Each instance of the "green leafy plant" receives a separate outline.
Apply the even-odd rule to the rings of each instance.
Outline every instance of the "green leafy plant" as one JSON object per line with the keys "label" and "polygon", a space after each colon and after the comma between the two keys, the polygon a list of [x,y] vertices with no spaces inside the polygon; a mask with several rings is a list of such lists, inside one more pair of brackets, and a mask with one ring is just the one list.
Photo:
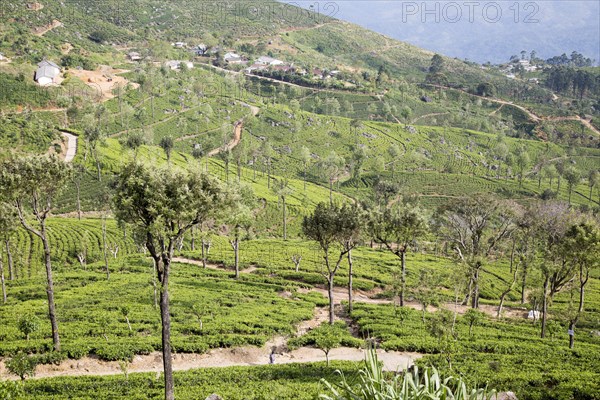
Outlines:
{"label": "green leafy plant", "polygon": [[330,394],[321,394],[319,398],[327,400],[442,400],[448,399],[461,400],[481,400],[492,399],[495,392],[468,386],[462,379],[450,376],[444,378],[435,368],[420,370],[416,366],[412,371],[390,378],[385,373],[374,349],[370,349],[367,353],[363,368],[358,373],[356,383],[352,380],[347,379],[343,373],[338,371],[342,380],[338,383],[331,383],[323,378],[322,382]]}

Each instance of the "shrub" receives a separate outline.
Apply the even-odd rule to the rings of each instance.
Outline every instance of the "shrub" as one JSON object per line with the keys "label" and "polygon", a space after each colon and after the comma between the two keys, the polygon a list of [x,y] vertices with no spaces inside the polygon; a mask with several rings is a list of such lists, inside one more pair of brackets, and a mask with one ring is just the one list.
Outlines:
{"label": "shrub", "polygon": [[20,352],[10,359],[6,364],[6,366],[10,373],[19,376],[23,381],[27,376],[31,377],[35,374],[36,360],[24,353]]}

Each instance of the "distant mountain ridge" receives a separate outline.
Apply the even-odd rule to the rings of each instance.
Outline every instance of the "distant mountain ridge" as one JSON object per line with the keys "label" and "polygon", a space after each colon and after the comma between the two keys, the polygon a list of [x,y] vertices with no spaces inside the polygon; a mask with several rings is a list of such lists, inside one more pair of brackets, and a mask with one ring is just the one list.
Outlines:
{"label": "distant mountain ridge", "polygon": [[[522,50],[536,50],[539,57],[548,58],[577,51],[590,58],[600,61],[600,2],[591,1],[491,2],[453,2],[447,1],[425,2],[369,1],[350,1],[343,0],[335,2],[337,9],[335,17],[355,23],[372,30],[446,56],[472,60],[481,63],[487,62],[498,63],[507,61],[511,55],[517,54]],[[300,2],[300,6],[309,7],[310,2]]]}

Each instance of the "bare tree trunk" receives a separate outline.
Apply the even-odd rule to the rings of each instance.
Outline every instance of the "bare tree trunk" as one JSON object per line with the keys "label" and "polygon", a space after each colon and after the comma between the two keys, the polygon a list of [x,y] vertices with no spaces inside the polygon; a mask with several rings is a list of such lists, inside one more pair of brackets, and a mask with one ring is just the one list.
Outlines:
{"label": "bare tree trunk", "polygon": [[27,260],[28,270],[28,278],[31,278],[32,274],[32,263],[34,250],[35,238],[34,234],[32,232],[28,231],[29,241],[29,248]]}
{"label": "bare tree trunk", "polygon": [[239,268],[239,238],[237,234],[236,235],[234,239],[235,240],[230,241],[231,246],[234,251],[234,260],[235,274],[235,278],[238,279],[240,275]]}
{"label": "bare tree trunk", "polygon": [[504,301],[506,296],[511,292],[513,287],[517,280],[517,277],[518,267],[515,267],[513,278],[513,279],[509,287],[504,291],[502,293],[500,297],[500,301],[496,317],[499,318],[501,317]]}
{"label": "bare tree trunk", "polygon": [[76,204],[77,208],[78,220],[81,220],[82,216],[81,206],[80,195],[80,186],[81,184],[79,180],[77,179],[75,179],[76,193]]}
{"label": "bare tree trunk", "polygon": [[11,281],[14,280],[15,276],[14,265],[12,255],[10,248],[10,239],[7,238],[5,242],[7,256],[7,260],[9,272],[9,278]]}
{"label": "bare tree trunk", "polygon": [[286,240],[287,240],[287,225],[286,206],[286,200],[285,196],[282,196],[283,214],[283,239]]}
{"label": "bare tree trunk", "polygon": [[107,216],[103,215],[102,220],[102,239],[103,253],[105,268],[107,279],[108,281],[110,278],[110,272],[109,268],[107,251],[106,234],[106,217]]}
{"label": "bare tree trunk", "polygon": [[405,258],[406,256],[406,252],[402,250],[401,255],[401,279],[400,300],[400,307],[404,306],[404,298],[406,286],[406,262]]}
{"label": "bare tree trunk", "polygon": [[473,309],[479,308],[479,276],[480,268],[481,267],[477,266],[474,272],[473,277],[473,295],[471,301],[471,305]]}
{"label": "bare tree trunk", "polygon": [[334,296],[333,292],[334,286],[334,273],[330,272],[327,277],[328,287],[329,310],[329,322],[332,326],[334,323]]}
{"label": "bare tree trunk", "polygon": [[162,327],[162,345],[163,361],[165,390],[165,400],[174,400],[174,385],[172,363],[172,357],[170,337],[170,319],[169,304],[168,283],[170,268],[170,259],[167,257],[163,257],[163,271],[161,275],[159,267],[159,279],[161,284],[160,303],[160,307]]}
{"label": "bare tree trunk", "polygon": [[195,227],[192,227],[191,230],[191,250],[194,251],[195,251]]}
{"label": "bare tree trunk", "polygon": [[579,300],[579,304],[578,311],[575,317],[570,321],[569,328],[569,347],[572,348],[574,347],[574,330],[579,318],[583,311],[584,305],[585,286],[589,278],[589,269],[584,279],[584,269],[583,265],[580,265],[580,281]]}
{"label": "bare tree trunk", "polygon": [[203,268],[206,268],[206,264],[205,247],[205,242],[203,238],[201,245],[202,249],[201,252]]}
{"label": "bare tree trunk", "polygon": [[525,294],[526,288],[526,284],[528,268],[527,264],[526,262],[523,266],[522,278],[521,285],[521,305],[525,304],[526,300],[526,292]]}
{"label": "bare tree trunk", "polygon": [[52,272],[51,257],[50,246],[46,231],[45,220],[42,219],[40,223],[41,230],[40,234],[40,238],[42,241],[43,246],[47,279],[47,291],[49,316],[51,324],[54,349],[55,351],[59,352],[61,348],[55,307],[53,279]]}
{"label": "bare tree trunk", "polygon": [[352,312],[353,308],[353,267],[352,252],[353,251],[349,250],[347,256],[349,266],[349,270],[348,291],[349,301],[348,310],[350,312]]}
{"label": "bare tree trunk", "polygon": [[6,290],[5,281],[4,271],[2,258],[0,253],[0,281],[2,289],[3,303],[4,304],[6,304],[7,300],[7,294]]}
{"label": "bare tree trunk", "polygon": [[546,327],[547,313],[548,291],[549,278],[545,278],[543,289],[542,308],[542,313],[541,334],[541,338],[545,338],[546,334]]}
{"label": "bare tree trunk", "polygon": [[158,295],[157,284],[156,279],[158,271],[157,265],[157,261],[153,258],[153,276],[152,280],[153,288],[153,292],[154,308],[156,309],[158,306]]}

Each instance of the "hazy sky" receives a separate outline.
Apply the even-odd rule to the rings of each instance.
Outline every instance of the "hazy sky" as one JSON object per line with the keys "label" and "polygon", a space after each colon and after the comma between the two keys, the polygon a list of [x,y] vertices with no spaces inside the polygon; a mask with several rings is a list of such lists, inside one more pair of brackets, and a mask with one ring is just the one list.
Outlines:
{"label": "hazy sky", "polygon": [[530,1],[503,0],[489,1],[423,1],[355,0],[315,1],[289,0],[288,3],[295,3],[307,8],[311,5],[325,14],[335,13],[335,17],[355,23],[397,39],[449,56],[481,62],[502,62],[523,50],[535,50],[539,56],[546,58],[575,50],[596,61],[600,60],[600,1],[562,0]]}

